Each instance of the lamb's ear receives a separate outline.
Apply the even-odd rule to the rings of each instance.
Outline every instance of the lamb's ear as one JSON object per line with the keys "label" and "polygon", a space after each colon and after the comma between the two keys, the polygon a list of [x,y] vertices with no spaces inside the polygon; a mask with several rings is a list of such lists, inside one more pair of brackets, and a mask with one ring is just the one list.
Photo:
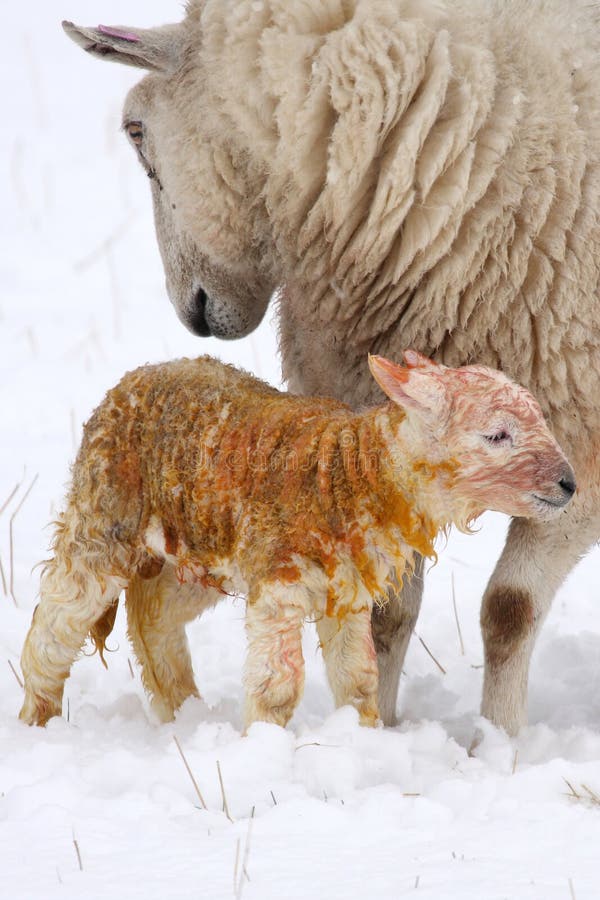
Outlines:
{"label": "lamb's ear", "polygon": [[68,21],[63,21],[62,25],[66,34],[87,52],[95,56],[124,64],[155,71],[171,71],[176,67],[181,43],[181,25],[168,25],[151,29],[138,29],[120,26],[106,26],[100,25],[96,28],[78,26]]}
{"label": "lamb's ear", "polygon": [[428,357],[427,357],[413,349],[408,349],[403,352],[403,357],[406,364],[409,368],[419,368],[440,369],[440,366]]}
{"label": "lamb's ear", "polygon": [[413,410],[431,421],[444,421],[447,411],[447,402],[446,393],[441,374],[445,367],[436,365],[410,368],[400,366],[383,357],[369,355],[369,369],[380,387],[392,401],[409,410]]}

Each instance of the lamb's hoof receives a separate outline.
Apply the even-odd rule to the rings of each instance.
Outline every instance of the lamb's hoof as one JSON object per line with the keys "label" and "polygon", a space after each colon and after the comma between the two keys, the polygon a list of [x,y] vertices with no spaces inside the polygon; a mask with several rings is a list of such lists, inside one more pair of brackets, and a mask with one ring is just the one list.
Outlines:
{"label": "lamb's hoof", "polygon": [[383,723],[379,715],[379,711],[376,709],[369,709],[365,710],[359,710],[359,725],[372,728],[383,727]]}
{"label": "lamb's hoof", "polygon": [[62,705],[48,699],[34,696],[27,696],[19,713],[19,719],[29,725],[45,726],[51,717],[57,716],[61,717],[62,709]]}
{"label": "lamb's hoof", "polygon": [[172,706],[155,696],[152,698],[151,705],[152,710],[160,722],[160,723],[165,724],[171,722],[175,719],[175,711]]}

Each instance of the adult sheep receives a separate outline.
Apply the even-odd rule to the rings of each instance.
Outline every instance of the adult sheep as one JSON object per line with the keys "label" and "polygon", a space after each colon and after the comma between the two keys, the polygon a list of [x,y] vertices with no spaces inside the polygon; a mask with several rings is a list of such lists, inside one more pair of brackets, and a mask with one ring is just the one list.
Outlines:
{"label": "adult sheep", "polygon": [[[68,34],[91,54],[151,70],[126,98],[123,123],[151,180],[158,239],[165,267],[169,295],[182,321],[195,333],[236,339],[257,326],[276,287],[279,291],[280,337],[285,379],[296,392],[332,394],[357,406],[381,399],[363,365],[366,351],[397,357],[409,345],[451,366],[477,362],[500,368],[534,392],[575,468],[580,489],[568,511],[546,526],[521,518],[511,522],[507,543],[484,596],[482,618],[485,653],[483,714],[512,734],[526,721],[528,665],[535,638],[560,582],[600,533],[599,403],[600,335],[597,290],[600,271],[600,116],[597,96],[600,77],[600,7],[580,0],[324,0],[190,0],[183,23],[155,29],[65,27]],[[385,722],[393,722],[401,664],[420,604],[421,579],[417,577],[373,621],[380,668],[380,706]]]}

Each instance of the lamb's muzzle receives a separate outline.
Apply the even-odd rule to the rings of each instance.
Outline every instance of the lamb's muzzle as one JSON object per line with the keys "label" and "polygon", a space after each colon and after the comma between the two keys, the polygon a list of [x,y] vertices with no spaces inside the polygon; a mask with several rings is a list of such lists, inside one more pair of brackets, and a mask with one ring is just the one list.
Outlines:
{"label": "lamb's muzzle", "polygon": [[565,495],[565,503],[571,499],[576,490],[576,484],[574,472],[570,466],[566,466],[564,471],[558,483]]}
{"label": "lamb's muzzle", "polygon": [[371,629],[371,610],[413,565],[415,553],[433,556],[437,531],[453,523],[464,528],[486,508],[540,518],[559,514],[574,489],[574,476],[532,396],[499,373],[477,366],[450,370],[408,350],[403,367],[376,356],[369,359],[371,371],[391,401],[358,414],[335,400],[290,396],[209,357],[144,367],[126,375],[108,395],[86,424],[66,508],[54,538],[54,554],[42,575],[41,596],[22,654],[26,698],[20,715],[26,722],[42,724],[61,711],[64,681],[88,634],[101,652],[113,624],[118,596],[125,587],[129,634],[142,668],[142,678],[160,718],[168,719],[188,696],[197,694],[184,629],[185,623],[232,591],[247,596],[246,723],[259,719],[286,725],[301,695],[304,680],[300,630],[305,618],[314,616],[336,704],[356,705],[363,725],[378,722],[378,673]]}

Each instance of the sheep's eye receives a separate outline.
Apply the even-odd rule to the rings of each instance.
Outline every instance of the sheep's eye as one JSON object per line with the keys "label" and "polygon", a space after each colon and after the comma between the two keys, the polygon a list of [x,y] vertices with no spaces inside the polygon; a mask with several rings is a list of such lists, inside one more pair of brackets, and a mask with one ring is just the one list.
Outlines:
{"label": "sheep's eye", "polygon": [[138,147],[142,146],[143,136],[142,122],[129,122],[125,124],[125,129],[131,141]]}
{"label": "sheep's eye", "polygon": [[487,435],[483,435],[486,442],[492,445],[500,445],[510,443],[512,443],[512,437],[510,433],[506,430],[500,430],[492,434]]}

